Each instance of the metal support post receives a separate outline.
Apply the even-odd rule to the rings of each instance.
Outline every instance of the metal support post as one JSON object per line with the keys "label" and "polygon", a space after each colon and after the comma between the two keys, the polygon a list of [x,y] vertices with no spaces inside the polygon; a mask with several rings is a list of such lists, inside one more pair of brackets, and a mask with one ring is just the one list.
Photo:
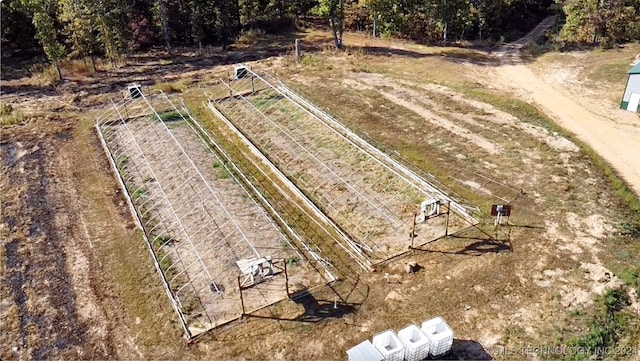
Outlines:
{"label": "metal support post", "polygon": [[451,202],[449,200],[447,207],[446,219],[445,228],[445,236],[448,236],[448,229],[450,214],[450,204]]}
{"label": "metal support post", "polygon": [[243,298],[241,280],[241,276],[238,276],[237,279],[240,297],[242,311],[241,312],[241,317],[244,317],[245,315],[245,307]]}
{"label": "metal support post", "polygon": [[287,259],[283,260],[284,265],[285,283],[286,294],[288,298],[290,296],[289,291],[288,277],[287,264]]}

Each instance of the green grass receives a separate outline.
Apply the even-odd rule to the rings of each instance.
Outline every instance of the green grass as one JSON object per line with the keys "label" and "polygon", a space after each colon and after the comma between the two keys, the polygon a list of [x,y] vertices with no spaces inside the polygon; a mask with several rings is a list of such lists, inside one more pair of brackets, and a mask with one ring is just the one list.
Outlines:
{"label": "green grass", "polygon": [[147,193],[147,190],[144,188],[135,188],[131,194],[131,195],[134,201],[136,201],[142,197],[143,195]]}
{"label": "green grass", "polygon": [[[608,291],[602,296],[597,298],[594,306],[585,310],[576,310],[571,312],[569,321],[571,325],[568,329],[564,329],[559,344],[566,346],[566,350],[580,350],[584,352],[567,352],[563,355],[559,354],[546,355],[551,359],[561,359],[569,361],[580,361],[593,358],[600,359],[613,356],[618,357],[622,355],[608,354],[608,348],[617,347],[624,347],[626,335],[637,335],[640,330],[640,324],[634,314],[633,310],[627,309],[630,303],[629,296],[624,288],[616,288]],[[632,353],[626,356],[631,357]]]}
{"label": "green grass", "polygon": [[467,84],[467,85],[458,90],[462,92],[466,95],[472,98],[492,105],[498,109],[508,113],[521,120],[543,127],[549,131],[561,132],[561,130],[554,122],[535,106],[521,100],[511,97],[504,96],[501,93],[490,91]]}
{"label": "green grass", "polygon": [[285,262],[287,265],[292,266],[298,265],[299,261],[299,259],[297,257],[293,256],[286,258]]}
{"label": "green grass", "polygon": [[321,60],[317,57],[312,55],[306,54],[301,57],[300,62],[303,66],[316,66],[320,64]]}
{"label": "green grass", "polygon": [[122,156],[119,156],[116,162],[117,166],[119,172],[124,176],[124,172],[127,164],[128,164],[129,160],[128,156],[124,155],[120,155]]}
{"label": "green grass", "polygon": [[225,166],[219,161],[214,161],[212,166],[217,172],[217,179],[227,179],[231,177],[231,175]]}
{"label": "green grass", "polygon": [[635,214],[631,215],[631,221],[637,230],[640,225],[640,202],[635,194],[626,183],[605,160],[590,147],[581,141],[574,137],[568,137],[579,146],[583,154],[589,157],[592,162],[595,166],[604,176],[609,182],[615,193],[624,205]]}
{"label": "green grass", "polygon": [[270,99],[268,98],[258,98],[254,100],[253,99],[252,103],[258,110],[262,110],[268,107],[270,102]]}
{"label": "green grass", "polygon": [[166,235],[157,235],[152,238],[151,242],[155,249],[165,245],[173,240],[172,238]]}
{"label": "green grass", "polygon": [[23,123],[26,117],[20,112],[14,109],[14,107],[10,104],[4,103],[0,105],[0,125],[5,126]]}
{"label": "green grass", "polygon": [[639,295],[640,293],[640,266],[633,269],[628,269],[623,271],[617,275],[620,280],[624,282],[628,286],[634,288]]}
{"label": "green grass", "polygon": [[624,61],[619,61],[611,63],[599,64],[589,69],[586,74],[590,80],[597,83],[608,82],[614,84],[625,84],[627,79],[627,72],[630,67],[628,60],[624,59]]}
{"label": "green grass", "polygon": [[[180,113],[174,110],[169,111],[161,113],[157,113],[161,121],[166,122],[170,122],[183,121],[183,119]],[[151,114],[151,120],[155,121],[156,117],[154,113],[152,116]]]}

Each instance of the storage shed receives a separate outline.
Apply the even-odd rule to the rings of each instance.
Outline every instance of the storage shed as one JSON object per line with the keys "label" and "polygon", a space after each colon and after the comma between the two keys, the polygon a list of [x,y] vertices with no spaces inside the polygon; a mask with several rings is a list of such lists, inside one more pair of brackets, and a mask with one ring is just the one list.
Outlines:
{"label": "storage shed", "polygon": [[628,78],[624,94],[621,103],[620,108],[631,111],[636,112],[640,109],[639,105],[640,103],[640,63],[638,63],[628,71]]}

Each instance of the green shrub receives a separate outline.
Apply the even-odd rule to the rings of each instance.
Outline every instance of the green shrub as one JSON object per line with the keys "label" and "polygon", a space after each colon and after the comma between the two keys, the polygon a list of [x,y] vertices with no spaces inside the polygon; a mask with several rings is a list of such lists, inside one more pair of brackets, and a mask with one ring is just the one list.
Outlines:
{"label": "green shrub", "polygon": [[622,236],[632,238],[640,238],[640,219],[635,219],[629,218],[624,221],[620,226],[619,234]]}
{"label": "green shrub", "polygon": [[286,258],[285,263],[289,266],[294,266],[298,264],[299,260],[297,257],[293,256]]}
{"label": "green shrub", "polygon": [[126,155],[122,155],[118,157],[117,162],[117,167],[121,174],[123,172],[125,168],[129,161],[129,159]]}
{"label": "green shrub", "polygon": [[320,60],[318,58],[308,54],[306,54],[301,57],[300,62],[303,66],[317,66],[320,62]]}
{"label": "green shrub", "polygon": [[0,116],[10,115],[13,111],[13,107],[12,105],[7,103],[4,103],[0,105]]}
{"label": "green shrub", "polygon": [[25,118],[22,113],[16,111],[11,104],[7,103],[0,104],[0,125],[9,125],[18,124],[23,122]]}
{"label": "green shrub", "polygon": [[132,193],[131,195],[134,201],[136,201],[140,198],[145,194],[147,193],[147,190],[143,188],[136,188]]}
{"label": "green shrub", "polygon": [[[169,122],[182,121],[183,119],[182,115],[178,112],[174,110],[170,110],[172,111],[162,112],[164,113],[158,113],[158,115],[161,121],[165,122]],[[156,120],[155,114],[151,116],[152,120]]]}
{"label": "green shrub", "polygon": [[630,304],[628,294],[624,288],[617,288],[607,291],[603,297],[598,299],[599,309],[589,322],[587,332],[581,336],[573,337],[568,340],[567,346],[571,348],[585,350],[586,352],[578,354],[571,354],[565,355],[567,360],[571,360],[575,361],[589,359],[594,355],[601,356],[610,347],[616,346],[621,336],[625,334],[628,327],[628,318],[624,313],[624,309]]}
{"label": "green shrub", "polygon": [[634,288],[640,295],[640,267],[632,270],[630,269],[625,270],[618,274],[618,278],[628,286]]}

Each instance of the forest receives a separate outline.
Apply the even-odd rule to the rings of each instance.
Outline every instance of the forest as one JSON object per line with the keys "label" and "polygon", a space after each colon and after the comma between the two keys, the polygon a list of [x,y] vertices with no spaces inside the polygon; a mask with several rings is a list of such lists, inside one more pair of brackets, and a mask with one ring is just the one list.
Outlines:
{"label": "forest", "polygon": [[163,47],[170,56],[175,46],[188,46],[202,49],[205,45],[221,46],[224,51],[242,32],[251,31],[267,33],[287,32],[309,23],[325,25],[333,34],[336,48],[342,48],[342,32],[346,30],[367,32],[374,36],[398,37],[429,44],[466,41],[503,42],[518,38],[543,18],[550,15],[557,15],[556,38],[569,43],[608,46],[640,39],[640,0],[322,0],[6,0],[1,2],[2,26],[1,40],[3,57],[23,58],[44,57],[55,64],[62,59],[90,58],[101,57],[113,60],[125,55],[146,50],[153,47]]}

